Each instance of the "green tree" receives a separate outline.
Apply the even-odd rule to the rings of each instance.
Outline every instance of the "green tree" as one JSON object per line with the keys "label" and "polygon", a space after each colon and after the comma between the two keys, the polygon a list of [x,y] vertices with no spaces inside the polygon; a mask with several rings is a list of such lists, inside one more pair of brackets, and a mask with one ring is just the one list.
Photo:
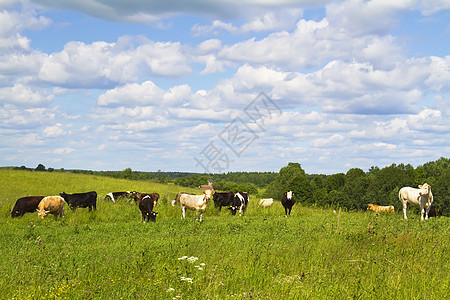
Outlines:
{"label": "green tree", "polygon": [[38,171],[46,171],[46,167],[42,164],[38,164],[38,165],[35,170]]}
{"label": "green tree", "polygon": [[268,194],[275,199],[281,200],[282,196],[284,192],[292,190],[294,194],[294,198],[299,202],[313,204],[313,191],[309,181],[304,171],[299,163],[294,163],[290,162],[286,167],[281,168],[278,175],[274,181],[268,186]]}
{"label": "green tree", "polygon": [[133,172],[131,168],[126,168],[126,169],[122,171],[122,178],[127,179],[132,179],[133,177]]}

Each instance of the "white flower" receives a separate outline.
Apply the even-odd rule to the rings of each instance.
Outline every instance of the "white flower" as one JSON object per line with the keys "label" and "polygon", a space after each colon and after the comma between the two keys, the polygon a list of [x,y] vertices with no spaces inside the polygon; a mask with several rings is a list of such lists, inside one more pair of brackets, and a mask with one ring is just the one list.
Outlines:
{"label": "white flower", "polygon": [[200,263],[200,266],[204,267],[206,264],[204,263]]}
{"label": "white flower", "polygon": [[178,258],[178,260],[183,260],[188,258],[188,256],[185,256]]}
{"label": "white flower", "polygon": [[175,290],[174,288],[170,288],[165,291],[167,292],[171,292]]}
{"label": "white flower", "polygon": [[194,256],[187,258],[187,260],[191,263],[192,263],[198,260],[198,258],[196,257],[192,257]]}

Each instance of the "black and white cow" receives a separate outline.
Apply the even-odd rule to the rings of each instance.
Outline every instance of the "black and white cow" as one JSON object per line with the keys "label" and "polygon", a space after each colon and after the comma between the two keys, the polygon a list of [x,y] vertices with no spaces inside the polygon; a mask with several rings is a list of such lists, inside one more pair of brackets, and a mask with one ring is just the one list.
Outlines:
{"label": "black and white cow", "polygon": [[240,216],[245,215],[246,210],[248,205],[249,199],[248,193],[244,192],[239,192],[235,193],[231,207],[231,211],[233,216],[235,215],[237,210],[239,210],[239,214]]}
{"label": "black and white cow", "polygon": [[94,191],[90,191],[92,192],[82,193],[67,194],[64,192],[59,195],[68,203],[69,207],[73,210],[77,208],[78,207],[84,208],[88,207],[90,212],[92,209],[96,210],[97,193]]}
{"label": "black and white cow", "polygon": [[224,206],[230,206],[233,204],[233,200],[235,196],[236,195],[232,192],[221,192],[219,193],[214,193],[213,198],[213,202],[214,200],[215,207],[219,207],[219,211],[221,211],[221,207]]}
{"label": "black and white cow", "polygon": [[131,193],[133,192],[129,191],[125,191],[127,192],[113,192],[109,193],[105,196],[105,200],[109,199],[107,198],[111,199],[111,201],[115,203],[117,201],[121,198],[125,198],[130,199]]}
{"label": "black and white cow", "polygon": [[281,201],[283,206],[285,209],[285,217],[290,216],[291,211],[292,207],[295,203],[295,200],[293,196],[293,192],[291,191],[289,191],[284,193]]}
{"label": "black and white cow", "polygon": [[36,212],[36,208],[37,209],[40,202],[44,197],[45,196],[26,196],[28,197],[23,197],[18,199],[15,204],[13,209],[10,211],[12,219],[13,218],[23,216],[26,212],[32,213]]}
{"label": "black and white cow", "polygon": [[[154,206],[156,202],[155,200],[154,200],[156,196],[153,194],[140,194],[143,196],[138,198],[138,205],[141,212],[141,222],[148,222],[150,221],[155,222],[157,213],[153,211]],[[157,193],[158,197],[160,196]]]}

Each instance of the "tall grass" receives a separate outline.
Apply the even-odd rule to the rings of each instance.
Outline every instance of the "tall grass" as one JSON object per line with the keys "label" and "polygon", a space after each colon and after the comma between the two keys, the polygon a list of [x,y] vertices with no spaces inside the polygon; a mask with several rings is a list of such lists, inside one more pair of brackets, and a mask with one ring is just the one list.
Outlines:
{"label": "tall grass", "polygon": [[[185,220],[180,219],[180,208],[170,206],[166,200],[154,209],[159,212],[156,223],[141,224],[139,209],[133,204],[102,201],[109,191],[134,190],[160,193],[167,200],[172,199],[175,193],[186,189],[175,186],[72,174],[7,171],[0,174],[0,231],[1,259],[0,295],[5,299],[276,299],[445,299],[449,293],[449,220],[444,217],[421,222],[418,214],[402,221],[401,214],[377,216],[371,213],[355,212],[341,212],[337,229],[338,214],[333,211],[303,207],[300,203],[294,206],[291,218],[284,218],[284,210],[279,202],[267,209],[256,207],[257,200],[252,198],[245,217],[231,217],[228,210],[219,211],[210,203],[201,223],[195,221],[195,212],[189,212]],[[85,209],[79,209],[76,215],[70,210],[66,210],[66,217],[56,221],[52,218],[38,219],[37,214],[26,214],[23,218],[11,219],[8,212],[17,198],[27,195],[44,195],[57,194],[63,190],[68,193],[95,190],[99,193],[98,210],[90,213]]]}

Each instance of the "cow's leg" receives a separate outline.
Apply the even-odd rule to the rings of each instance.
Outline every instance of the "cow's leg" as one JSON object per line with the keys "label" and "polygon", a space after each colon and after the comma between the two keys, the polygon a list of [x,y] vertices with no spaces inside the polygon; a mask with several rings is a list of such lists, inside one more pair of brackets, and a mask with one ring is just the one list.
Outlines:
{"label": "cow's leg", "polygon": [[403,207],[404,219],[407,219],[407,213],[406,215],[407,207],[407,203],[403,202],[402,201]]}
{"label": "cow's leg", "polygon": [[423,204],[420,204],[421,219],[422,221],[424,220],[425,208]]}
{"label": "cow's leg", "polygon": [[425,219],[427,220],[428,219],[428,215],[431,208],[431,205],[428,205],[428,208],[426,210],[426,214]]}
{"label": "cow's leg", "polygon": [[289,212],[288,216],[290,217],[292,207],[289,207]]}
{"label": "cow's leg", "polygon": [[144,217],[145,219],[144,215],[143,211],[142,213],[141,211],[141,217],[140,221],[142,224]]}
{"label": "cow's leg", "polygon": [[243,204],[241,204],[239,211],[239,216],[243,216],[242,215]]}
{"label": "cow's leg", "polygon": [[185,207],[182,205],[181,207],[182,219],[186,218],[185,217]]}

